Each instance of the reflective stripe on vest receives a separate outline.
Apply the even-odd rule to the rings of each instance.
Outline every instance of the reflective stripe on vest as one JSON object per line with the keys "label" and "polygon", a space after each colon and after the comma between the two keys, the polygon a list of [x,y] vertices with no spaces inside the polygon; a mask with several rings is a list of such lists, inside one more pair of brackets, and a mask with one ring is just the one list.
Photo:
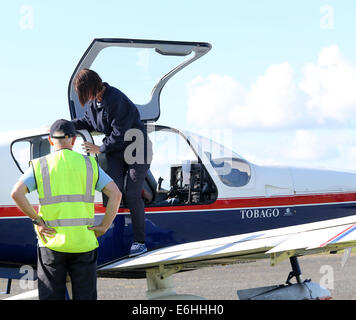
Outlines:
{"label": "reflective stripe on vest", "polygon": [[52,196],[50,181],[49,172],[47,161],[45,157],[39,159],[42,176],[43,182],[43,186],[44,198],[39,198],[40,205],[44,205],[55,204],[63,202],[79,202],[94,203],[94,197],[91,193],[92,186],[93,180],[93,168],[90,159],[86,156],[82,155],[85,159],[86,168],[87,172],[86,189],[86,195],[80,194],[62,195]]}
{"label": "reflective stripe on vest", "polygon": [[94,225],[95,221],[95,219],[83,218],[76,218],[72,219],[61,219],[46,221],[46,225],[49,227],[64,227],[77,226],[90,225]]}

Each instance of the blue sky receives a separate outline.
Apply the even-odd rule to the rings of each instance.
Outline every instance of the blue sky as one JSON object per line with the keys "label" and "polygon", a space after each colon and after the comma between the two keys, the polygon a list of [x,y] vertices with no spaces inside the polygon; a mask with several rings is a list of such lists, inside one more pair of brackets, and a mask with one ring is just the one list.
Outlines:
{"label": "blue sky", "polygon": [[[324,77],[319,75],[326,68],[331,72],[325,77],[333,80],[332,65],[340,66],[336,74],[342,78],[342,71],[353,81],[356,62],[356,46],[354,41],[356,2],[351,0],[327,1],[311,0],[289,1],[276,0],[262,1],[199,1],[108,1],[88,0],[84,1],[18,0],[4,3],[0,12],[2,48],[0,55],[0,87],[3,116],[0,121],[2,131],[35,128],[49,124],[58,118],[69,118],[67,95],[68,81],[79,59],[94,38],[106,37],[198,41],[204,41],[212,44],[212,50],[200,60],[188,67],[170,81],[162,93],[162,115],[158,123],[189,129],[209,130],[214,126],[227,128],[232,131],[234,149],[247,158],[260,163],[329,166],[351,168],[356,156],[356,138],[353,117],[356,113],[352,93],[340,91],[332,92],[328,95],[316,94],[315,87],[325,91],[332,87],[330,83],[320,85]],[[280,91],[271,100],[285,103],[285,108],[274,111],[284,113],[265,123],[256,105],[261,94],[272,90]],[[212,113],[205,116],[199,128],[192,119],[204,111],[204,95],[207,88],[209,101],[217,100],[215,107],[221,113],[219,117],[220,125],[215,124]],[[338,105],[325,103],[325,99],[334,99],[338,92],[343,96],[350,97],[338,111]],[[295,112],[304,108],[311,114],[307,117],[300,116],[297,121],[292,122]],[[231,90],[223,94],[228,100],[219,98],[219,93],[210,98],[211,90]],[[228,120],[236,116],[236,122],[231,121],[225,126],[224,111]],[[286,97],[278,96],[283,90],[288,91]],[[280,82],[291,84],[281,88]],[[262,118],[258,121],[251,121],[256,116]],[[234,108],[234,115],[226,114]],[[320,150],[310,145],[311,140]],[[343,118],[337,118],[335,114],[341,114]],[[347,141],[345,147],[338,144]],[[275,80],[275,85],[268,86]],[[325,143],[325,148],[319,147]]]}

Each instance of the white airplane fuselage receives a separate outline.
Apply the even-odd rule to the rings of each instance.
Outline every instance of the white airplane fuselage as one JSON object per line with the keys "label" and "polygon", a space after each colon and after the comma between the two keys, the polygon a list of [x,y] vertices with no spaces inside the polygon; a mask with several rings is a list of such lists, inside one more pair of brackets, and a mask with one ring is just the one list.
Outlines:
{"label": "white airplane fuselage", "polygon": [[[313,169],[285,167],[260,166],[249,163],[251,175],[247,184],[240,187],[229,187],[219,179],[209,161],[203,153],[199,155],[207,171],[210,175],[217,189],[217,197],[212,203],[168,206],[146,206],[146,222],[147,244],[149,250],[192,242],[272,230],[283,230],[283,228],[298,227],[315,223],[331,221],[342,218],[349,218],[355,215],[356,199],[356,174],[352,173]],[[31,221],[17,209],[10,196],[11,190],[21,174],[10,155],[10,147],[8,143],[0,148],[2,163],[0,202],[0,264],[36,265],[36,246],[37,242]],[[118,259],[127,255],[132,239],[132,228],[129,210],[123,206],[115,219],[112,227],[99,241],[99,266]],[[95,194],[96,223],[102,219],[105,209],[102,205],[100,192]],[[27,196],[34,207],[38,207],[37,193],[33,192]],[[199,151],[199,146],[191,140],[192,147]]]}

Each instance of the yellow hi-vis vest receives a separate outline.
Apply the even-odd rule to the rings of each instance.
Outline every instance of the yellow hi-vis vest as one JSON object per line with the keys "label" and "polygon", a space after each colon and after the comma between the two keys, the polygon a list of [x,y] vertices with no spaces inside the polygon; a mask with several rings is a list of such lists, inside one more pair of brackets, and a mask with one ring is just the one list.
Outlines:
{"label": "yellow hi-vis vest", "polygon": [[55,251],[73,253],[87,252],[93,250],[99,246],[94,231],[88,230],[88,226],[94,226],[94,200],[95,188],[98,178],[98,167],[94,158],[89,156],[85,156],[68,149],[63,149],[42,157],[31,161],[33,168],[36,181],[40,205],[38,213],[46,223],[46,225],[55,229],[56,233],[54,238],[46,237],[47,242],[43,241],[37,231],[39,241],[45,246]]}

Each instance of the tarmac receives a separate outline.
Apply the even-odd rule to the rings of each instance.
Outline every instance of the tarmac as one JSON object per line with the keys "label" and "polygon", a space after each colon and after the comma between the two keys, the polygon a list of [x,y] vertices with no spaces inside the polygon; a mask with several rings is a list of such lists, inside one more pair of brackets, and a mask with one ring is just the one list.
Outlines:
{"label": "tarmac", "polygon": [[[199,296],[209,300],[238,300],[237,290],[273,285],[284,284],[291,269],[288,258],[275,266],[271,267],[268,259],[249,263],[240,263],[232,265],[209,267],[187,272],[178,273],[173,276],[176,292],[180,294],[189,294]],[[330,291],[333,300],[356,300],[356,254],[351,254],[345,262],[344,254],[325,254],[321,255],[299,257],[299,261],[303,279],[309,279],[324,286]],[[147,300],[146,293],[147,288],[146,279],[122,279],[98,278],[98,300]],[[37,281],[27,281],[13,280],[10,294],[1,294],[0,299],[10,298],[22,293],[35,290],[37,286]],[[6,288],[6,281],[2,279],[0,283],[0,292]]]}

